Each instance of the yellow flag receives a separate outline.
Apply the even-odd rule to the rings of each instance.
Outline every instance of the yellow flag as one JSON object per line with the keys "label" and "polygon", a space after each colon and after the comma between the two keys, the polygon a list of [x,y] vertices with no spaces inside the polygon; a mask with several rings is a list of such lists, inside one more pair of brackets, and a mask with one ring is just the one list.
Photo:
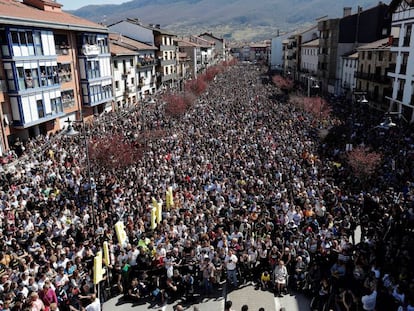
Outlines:
{"label": "yellow flag", "polygon": [[152,207],[151,212],[151,230],[153,230],[157,227],[156,222],[156,208]]}
{"label": "yellow flag", "polygon": [[122,246],[126,243],[127,238],[123,222],[119,221],[115,224],[115,229],[118,241],[121,247]]}
{"label": "yellow flag", "polygon": [[170,208],[174,207],[173,195],[173,191],[171,185],[166,192],[166,204],[167,210],[170,210]]}
{"label": "yellow flag", "polygon": [[108,242],[106,241],[104,241],[103,244],[104,261],[104,262],[106,266],[109,266],[110,264],[110,260],[109,249]]}
{"label": "yellow flag", "polygon": [[154,197],[152,197],[152,204],[154,209],[155,207],[155,216],[157,224],[161,224],[160,223],[162,220],[162,205],[158,203]]}
{"label": "yellow flag", "polygon": [[103,270],[102,269],[102,252],[99,251],[94,258],[93,281],[93,282],[95,285],[102,281]]}

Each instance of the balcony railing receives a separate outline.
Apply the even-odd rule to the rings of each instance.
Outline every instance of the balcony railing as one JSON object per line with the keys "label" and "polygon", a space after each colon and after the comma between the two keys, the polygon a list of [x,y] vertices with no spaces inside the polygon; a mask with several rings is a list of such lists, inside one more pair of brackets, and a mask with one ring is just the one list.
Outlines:
{"label": "balcony railing", "polygon": [[371,78],[372,81],[377,83],[384,84],[389,84],[390,80],[390,78],[388,76],[384,75],[377,74],[373,74]]}
{"label": "balcony railing", "polygon": [[366,80],[370,79],[370,75],[369,73],[361,72],[357,72],[359,71],[355,72],[355,77],[360,79],[364,79]]}
{"label": "balcony railing", "polygon": [[100,54],[100,47],[98,45],[92,44],[86,44],[82,46],[82,53],[86,56],[96,56]]}

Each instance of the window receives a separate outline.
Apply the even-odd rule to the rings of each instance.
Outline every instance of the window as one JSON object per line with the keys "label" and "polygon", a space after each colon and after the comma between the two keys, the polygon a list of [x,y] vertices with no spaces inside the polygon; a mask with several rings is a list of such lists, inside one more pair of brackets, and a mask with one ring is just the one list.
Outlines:
{"label": "window", "polygon": [[41,86],[50,86],[54,85],[59,84],[59,79],[57,66],[40,66],[40,68]]}
{"label": "window", "polygon": [[115,81],[115,89],[118,90],[119,88],[119,81]]}
{"label": "window", "polygon": [[133,67],[134,65],[134,63],[133,59],[130,59],[130,66]]}
{"label": "window", "polygon": [[71,64],[69,63],[64,64],[60,63],[58,63],[58,73],[59,81],[60,83],[69,82],[72,80],[71,69]]}
{"label": "window", "polygon": [[36,103],[38,113],[38,117],[41,118],[43,118],[45,115],[44,111],[43,100],[39,99],[41,100],[37,100]]}
{"label": "window", "polygon": [[61,97],[57,97],[50,100],[52,113],[51,114],[53,115],[64,112],[63,111],[63,107]]}
{"label": "window", "polygon": [[62,105],[64,109],[69,108],[71,108],[75,106],[75,103],[74,92],[71,88],[71,90],[66,90],[61,92],[61,97]]}
{"label": "window", "polygon": [[379,51],[378,54],[378,59],[379,61],[383,61],[384,56],[383,53],[384,55],[383,51]]}
{"label": "window", "polygon": [[16,56],[20,56],[35,55],[35,51],[34,42],[32,31],[18,30],[12,30],[11,33],[13,49]]}
{"label": "window", "polygon": [[69,52],[69,48],[68,39],[67,35],[63,34],[56,34],[54,35],[55,47],[57,55],[67,55]]}
{"label": "window", "polygon": [[361,59],[364,60],[365,58],[365,51],[363,51],[362,54]]}
{"label": "window", "polygon": [[100,76],[99,61],[93,60],[95,61],[88,61],[87,64],[87,77],[88,79],[92,79],[99,78]]}
{"label": "window", "polygon": [[372,58],[372,51],[368,51],[367,54],[368,61],[369,60],[373,59]]}
{"label": "window", "polygon": [[114,60],[114,68],[117,69],[118,69],[118,61],[116,60]]}

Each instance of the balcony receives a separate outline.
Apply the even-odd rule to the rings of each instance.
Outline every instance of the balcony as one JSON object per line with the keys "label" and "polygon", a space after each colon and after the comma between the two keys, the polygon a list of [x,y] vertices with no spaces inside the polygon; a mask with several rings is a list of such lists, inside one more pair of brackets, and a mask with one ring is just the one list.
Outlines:
{"label": "balcony", "polygon": [[359,79],[362,79],[367,80],[371,79],[371,74],[363,72],[357,72],[359,71],[355,72],[355,77]]}
{"label": "balcony", "polygon": [[373,74],[371,78],[372,81],[380,84],[389,84],[390,80],[390,78],[388,76],[384,75],[377,74]]}
{"label": "balcony", "polygon": [[176,65],[176,61],[175,59],[171,59],[169,60],[161,60],[161,66],[163,66]]}
{"label": "balcony", "polygon": [[98,56],[100,53],[100,48],[98,45],[92,44],[84,44],[82,47],[82,51],[83,55],[88,56],[86,57],[91,57]]}
{"label": "balcony", "polygon": [[156,63],[155,59],[140,59],[137,64],[136,66],[137,70],[144,70],[149,68],[147,67],[152,67],[156,65]]}

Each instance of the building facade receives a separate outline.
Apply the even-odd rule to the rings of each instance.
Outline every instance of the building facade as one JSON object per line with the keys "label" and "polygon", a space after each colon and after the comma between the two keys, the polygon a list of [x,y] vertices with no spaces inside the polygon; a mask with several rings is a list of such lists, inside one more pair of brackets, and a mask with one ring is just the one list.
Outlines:
{"label": "building facade", "polygon": [[407,0],[393,0],[390,5],[390,10],[392,13],[392,30],[393,42],[391,47],[391,51],[395,56],[395,63],[392,64],[388,73],[393,82],[392,95],[388,97],[390,103],[389,110],[396,113],[411,123],[414,121],[414,41],[412,32],[414,21],[414,2]]}
{"label": "building facade", "polygon": [[394,63],[394,57],[390,50],[390,40],[386,38],[358,47],[358,69],[355,75],[357,77],[355,88],[357,92],[365,92],[370,106],[378,110],[385,111],[388,109],[388,103],[385,97],[391,95],[391,83],[387,73],[390,63]]}
{"label": "building facade", "polygon": [[112,72],[114,83],[114,108],[117,109],[133,104],[140,100],[144,99],[150,95],[156,93],[156,74],[155,70],[156,60],[155,55],[156,47],[152,46],[124,37],[119,34],[110,34],[110,47],[112,58]]}
{"label": "building facade", "polygon": [[25,0],[21,2],[10,0],[1,0],[2,8],[7,8],[6,12],[1,12],[0,29],[2,55],[0,67],[4,77],[2,88],[3,93],[1,105],[2,127],[2,139],[1,152],[7,151],[17,138],[23,140],[42,134],[51,133],[67,125],[62,121],[68,118],[73,120],[104,111],[113,102],[108,33],[105,27],[63,12],[60,4],[51,1],[35,0]]}

